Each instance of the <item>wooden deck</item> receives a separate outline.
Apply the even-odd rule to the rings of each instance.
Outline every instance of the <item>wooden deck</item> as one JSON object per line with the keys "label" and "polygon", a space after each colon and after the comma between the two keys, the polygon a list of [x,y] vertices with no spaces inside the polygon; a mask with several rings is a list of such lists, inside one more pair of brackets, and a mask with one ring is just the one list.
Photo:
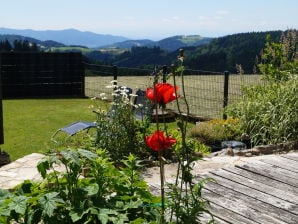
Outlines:
{"label": "wooden deck", "polygon": [[213,178],[217,181],[206,184],[203,193],[203,197],[209,200],[211,206],[210,210],[216,219],[215,223],[224,224],[230,223],[235,224],[241,223],[253,224],[257,223],[264,224],[277,224],[285,223],[298,224],[298,153],[291,153],[262,159],[242,165],[210,172],[207,176]]}

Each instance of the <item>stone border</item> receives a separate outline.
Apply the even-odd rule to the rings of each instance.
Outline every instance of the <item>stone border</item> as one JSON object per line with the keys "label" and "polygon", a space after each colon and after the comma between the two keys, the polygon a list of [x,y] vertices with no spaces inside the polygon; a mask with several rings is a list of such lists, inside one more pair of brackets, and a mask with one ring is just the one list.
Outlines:
{"label": "stone border", "polygon": [[298,141],[294,141],[296,142],[279,143],[281,144],[272,145],[274,144],[256,146],[250,149],[244,149],[246,150],[227,148],[217,152],[212,153],[207,157],[222,156],[242,156],[247,157],[263,155],[274,154],[285,153],[293,151],[298,151]]}

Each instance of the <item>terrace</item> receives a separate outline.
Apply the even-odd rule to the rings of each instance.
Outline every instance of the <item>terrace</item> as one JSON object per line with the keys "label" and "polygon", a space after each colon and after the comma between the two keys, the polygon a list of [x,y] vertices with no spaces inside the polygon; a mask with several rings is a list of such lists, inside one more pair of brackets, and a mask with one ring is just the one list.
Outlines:
{"label": "terrace", "polygon": [[[258,224],[256,223],[269,224],[281,223],[296,224],[298,221],[298,174],[297,168],[298,164],[298,152],[275,155],[267,155],[255,157],[221,157],[205,158],[201,161],[195,162],[193,173],[199,178],[206,177],[210,177],[216,180],[206,184],[203,191],[203,197],[210,201],[210,210],[214,216],[216,223],[220,224],[235,223],[239,223]],[[40,176],[37,171],[36,167],[37,163],[43,156],[42,154],[33,153],[0,168],[0,188],[5,189],[11,189],[17,185],[28,179],[33,180],[40,180]],[[159,169],[156,167],[145,170],[144,177],[153,192],[158,193],[160,188],[159,175]],[[176,170],[176,164],[170,164],[166,166],[166,181],[171,182],[173,181],[174,170]],[[205,219],[210,218],[206,216]]]}

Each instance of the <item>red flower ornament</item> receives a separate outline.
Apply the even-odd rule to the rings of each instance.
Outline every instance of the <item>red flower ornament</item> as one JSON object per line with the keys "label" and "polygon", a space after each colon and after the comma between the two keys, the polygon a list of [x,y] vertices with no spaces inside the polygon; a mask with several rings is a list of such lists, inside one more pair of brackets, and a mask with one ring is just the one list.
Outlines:
{"label": "red flower ornament", "polygon": [[[146,97],[152,101],[156,103],[162,104],[166,104],[172,101],[177,99],[177,96],[175,92],[179,89],[178,88],[176,85],[175,87],[168,83],[159,83],[155,84],[155,89],[153,88],[147,88],[146,93]],[[155,94],[156,91],[156,96]]]}
{"label": "red flower ornament", "polygon": [[165,137],[163,132],[161,131],[155,131],[152,136],[146,136],[146,143],[148,147],[155,151],[158,151],[163,149],[167,149],[171,147],[172,145],[176,143],[176,139],[168,136],[166,137]]}

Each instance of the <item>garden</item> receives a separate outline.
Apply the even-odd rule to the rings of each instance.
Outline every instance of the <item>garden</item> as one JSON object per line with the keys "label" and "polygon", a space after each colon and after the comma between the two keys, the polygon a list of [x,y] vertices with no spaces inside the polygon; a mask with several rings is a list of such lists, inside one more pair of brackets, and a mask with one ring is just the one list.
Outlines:
{"label": "garden", "polygon": [[[192,164],[211,151],[209,146],[223,140],[243,140],[244,135],[252,146],[263,144],[275,144],[285,142],[297,142],[298,130],[298,77],[297,36],[289,32],[279,44],[271,42],[269,36],[259,66],[265,80],[264,84],[243,88],[243,98],[226,109],[228,120],[211,120],[198,125],[190,124],[179,106],[182,102],[190,114],[184,87],[183,64],[183,49],[165,80],[160,71],[155,71],[152,84],[146,89],[143,104],[135,102],[137,95],[129,93],[125,86],[120,86],[114,81],[106,87],[113,89],[113,100],[110,104],[104,101],[106,96],[102,94],[87,104],[87,100],[78,100],[74,103],[89,107],[89,114],[85,111],[79,119],[85,120],[96,119],[96,128],[87,132],[80,132],[73,138],[61,137],[49,145],[45,157],[38,164],[37,168],[42,178],[41,182],[26,181],[11,191],[0,189],[0,223],[7,223],[94,223],[202,223],[201,217],[207,215],[210,219],[209,223],[215,223],[208,209],[208,202],[200,195],[205,183],[212,180],[208,178],[197,180],[192,172]],[[60,101],[62,109],[60,114],[43,111],[45,127],[32,127],[43,132],[53,133],[60,125],[54,120],[60,117],[72,123],[74,114],[73,107],[65,108],[63,101]],[[160,177],[160,188],[157,195],[151,191],[148,184],[142,178],[142,172],[149,166],[158,166]],[[165,163],[178,163],[174,182],[168,183],[165,177]],[[177,104],[178,112],[174,121],[170,123],[164,119],[168,112],[166,105],[171,102]],[[14,142],[22,143],[20,129]],[[22,111],[21,116],[36,112],[34,106],[31,111]],[[21,157],[25,152],[13,154],[13,158]],[[141,118],[136,119],[135,111],[141,111]],[[181,86],[176,85],[176,77],[181,78]],[[19,126],[29,125],[22,122]],[[57,167],[64,167],[62,171]]]}

